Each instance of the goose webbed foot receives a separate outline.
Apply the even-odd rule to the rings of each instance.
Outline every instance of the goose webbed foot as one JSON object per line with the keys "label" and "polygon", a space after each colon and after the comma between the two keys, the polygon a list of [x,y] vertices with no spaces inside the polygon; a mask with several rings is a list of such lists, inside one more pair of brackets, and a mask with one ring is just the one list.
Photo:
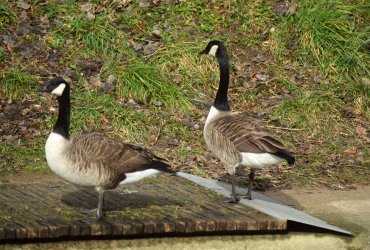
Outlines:
{"label": "goose webbed foot", "polygon": [[245,194],[245,199],[252,200],[252,196],[250,192],[249,193],[249,189],[246,195]]}
{"label": "goose webbed foot", "polygon": [[103,212],[104,194],[104,189],[100,188],[97,188],[98,194],[99,194],[98,199],[98,208],[94,209],[87,209],[81,212],[84,214],[89,214],[95,212],[96,212],[96,217],[86,218],[77,218],[76,220],[84,222],[96,222],[102,219],[103,217]]}
{"label": "goose webbed foot", "polygon": [[83,214],[87,214],[96,213],[97,212],[97,208],[93,208],[95,209],[86,209],[80,212]]}
{"label": "goose webbed foot", "polygon": [[234,197],[231,196],[230,198],[224,198],[220,200],[221,202],[226,203],[237,203],[241,200],[240,199],[238,196]]}
{"label": "goose webbed foot", "polygon": [[234,197],[233,195],[229,201],[229,203],[238,203],[240,201],[240,197],[236,195]]}
{"label": "goose webbed foot", "polygon": [[102,218],[102,216],[98,217],[98,216],[96,217],[81,218],[77,218],[74,220],[78,221],[85,222],[96,222],[101,220]]}

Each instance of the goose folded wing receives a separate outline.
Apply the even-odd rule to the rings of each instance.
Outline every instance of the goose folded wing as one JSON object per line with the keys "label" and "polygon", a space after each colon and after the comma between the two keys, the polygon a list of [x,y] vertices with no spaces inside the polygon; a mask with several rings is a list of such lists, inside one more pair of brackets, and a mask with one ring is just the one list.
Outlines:
{"label": "goose folded wing", "polygon": [[79,150],[85,157],[92,161],[98,162],[110,168],[122,173],[128,173],[143,170],[150,168],[159,168],[163,167],[158,157],[141,147],[124,143],[118,140],[114,139],[98,134],[93,133],[74,137],[75,143],[80,145]]}
{"label": "goose folded wing", "polygon": [[238,116],[233,116],[222,119],[215,124],[215,126],[219,126],[219,133],[232,143],[236,148],[239,152],[254,153],[270,153],[287,160],[290,164],[294,162],[294,157],[290,151],[286,149],[284,145],[279,141],[277,139],[273,138],[271,132],[267,129],[263,127],[256,124],[254,119],[252,120]]}

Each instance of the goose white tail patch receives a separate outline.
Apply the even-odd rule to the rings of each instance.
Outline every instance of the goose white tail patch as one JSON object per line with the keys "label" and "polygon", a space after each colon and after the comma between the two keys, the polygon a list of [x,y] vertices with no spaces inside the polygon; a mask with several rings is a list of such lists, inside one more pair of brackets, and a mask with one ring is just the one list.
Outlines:
{"label": "goose white tail patch", "polygon": [[66,86],[66,85],[67,84],[61,83],[58,87],[54,89],[51,93],[57,95],[57,96],[61,96],[63,93]]}
{"label": "goose white tail patch", "polygon": [[253,168],[261,168],[270,166],[274,164],[276,164],[284,160],[284,159],[281,158],[269,153],[247,153],[243,152],[241,153],[242,157],[242,161],[241,165],[247,166]]}
{"label": "goose white tail patch", "polygon": [[161,172],[161,171],[154,169],[145,169],[147,170],[138,171],[126,174],[126,179],[119,183],[121,184],[119,185],[126,184],[137,182],[145,178],[154,177],[160,174]]}
{"label": "goose white tail patch", "polygon": [[216,56],[216,53],[218,49],[218,45],[213,45],[210,50],[209,53],[209,55],[214,56]]}

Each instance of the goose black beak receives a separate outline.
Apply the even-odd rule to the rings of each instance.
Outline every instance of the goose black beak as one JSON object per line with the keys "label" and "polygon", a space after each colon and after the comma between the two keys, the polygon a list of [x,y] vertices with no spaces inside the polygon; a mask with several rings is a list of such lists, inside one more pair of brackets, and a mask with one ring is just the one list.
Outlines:
{"label": "goose black beak", "polygon": [[41,88],[37,89],[37,92],[48,92],[46,85],[42,86]]}
{"label": "goose black beak", "polygon": [[206,54],[208,53],[204,50],[203,49],[202,51],[198,53],[201,55]]}

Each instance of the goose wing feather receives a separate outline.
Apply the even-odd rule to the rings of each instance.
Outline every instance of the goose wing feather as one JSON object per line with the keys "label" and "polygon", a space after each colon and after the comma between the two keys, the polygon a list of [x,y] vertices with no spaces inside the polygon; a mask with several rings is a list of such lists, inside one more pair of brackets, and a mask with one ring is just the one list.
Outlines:
{"label": "goose wing feather", "polygon": [[89,134],[83,134],[72,137],[71,141],[74,148],[70,151],[75,153],[79,157],[83,157],[87,160],[101,164],[121,174],[144,170],[150,168],[152,168],[167,172],[171,172],[171,171],[168,165],[161,160],[163,160],[147,150],[143,148],[101,135],[97,133],[91,133]]}
{"label": "goose wing feather", "polygon": [[258,120],[242,113],[240,114],[235,114],[226,116],[219,118],[212,122],[211,126],[213,131],[217,131],[220,137],[224,137],[224,140],[229,140],[236,148],[239,152],[254,153],[270,153],[287,160],[290,163],[294,163],[294,157],[292,154],[281,142],[274,138],[270,130],[260,125]]}

